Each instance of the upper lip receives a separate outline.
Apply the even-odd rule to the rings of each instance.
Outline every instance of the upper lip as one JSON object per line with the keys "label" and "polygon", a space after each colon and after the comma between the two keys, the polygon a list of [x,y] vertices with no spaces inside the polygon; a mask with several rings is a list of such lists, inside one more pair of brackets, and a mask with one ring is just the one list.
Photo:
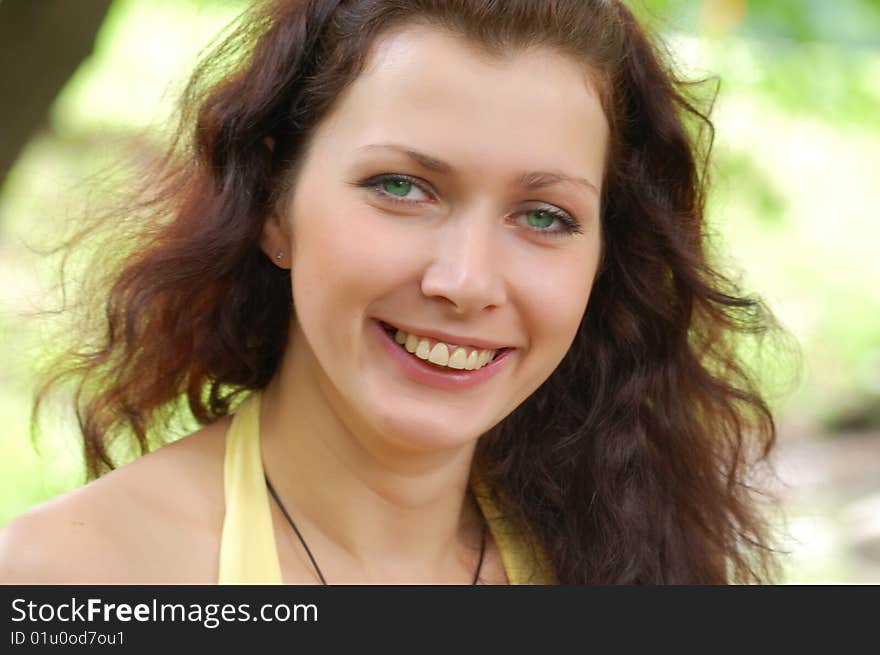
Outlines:
{"label": "upper lip", "polygon": [[413,334],[420,337],[428,337],[448,344],[452,344],[462,346],[473,346],[480,349],[491,350],[497,350],[513,347],[476,337],[456,335],[451,333],[432,329],[422,329],[398,322],[384,321],[383,319],[382,322],[399,329],[409,334]]}

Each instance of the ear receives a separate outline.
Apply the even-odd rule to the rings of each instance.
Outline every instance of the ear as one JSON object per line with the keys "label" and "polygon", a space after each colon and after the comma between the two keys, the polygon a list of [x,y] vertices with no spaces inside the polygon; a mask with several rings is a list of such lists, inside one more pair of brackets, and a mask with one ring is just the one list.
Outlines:
{"label": "ear", "polygon": [[[276,206],[271,212],[264,223],[261,241],[261,248],[272,263],[281,268],[289,269],[291,256],[291,242],[287,223],[282,211]],[[275,142],[273,138],[267,136],[262,141],[263,145],[269,153],[274,152]]]}
{"label": "ear", "polygon": [[263,227],[260,245],[261,249],[270,261],[280,268],[289,269],[291,265],[291,253],[292,243],[289,233],[289,227],[285,217],[281,211],[274,209],[267,218]]}

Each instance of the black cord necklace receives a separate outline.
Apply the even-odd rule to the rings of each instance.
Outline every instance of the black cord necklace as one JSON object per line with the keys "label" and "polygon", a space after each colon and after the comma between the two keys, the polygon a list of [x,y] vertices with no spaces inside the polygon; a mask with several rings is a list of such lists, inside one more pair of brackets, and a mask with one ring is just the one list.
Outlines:
{"label": "black cord necklace", "polygon": [[[303,546],[309,558],[317,573],[322,585],[329,586],[324,577],[315,559],[301,534],[270,482],[267,475],[264,472],[264,478],[268,489],[278,506]],[[478,564],[472,585],[477,585],[484,558],[486,543],[486,525],[484,521],[482,532],[480,554]]]}

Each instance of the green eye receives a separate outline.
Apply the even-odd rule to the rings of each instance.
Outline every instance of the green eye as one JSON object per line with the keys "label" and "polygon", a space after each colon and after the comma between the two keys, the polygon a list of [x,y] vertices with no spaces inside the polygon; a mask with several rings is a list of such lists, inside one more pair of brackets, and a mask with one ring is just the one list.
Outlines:
{"label": "green eye", "polygon": [[407,196],[412,189],[413,185],[410,181],[400,178],[387,178],[382,183],[383,190],[392,195],[403,197]]}
{"label": "green eye", "polygon": [[552,224],[556,217],[548,211],[542,210],[533,210],[526,213],[527,219],[529,222],[530,226],[541,229],[544,229],[548,227]]}

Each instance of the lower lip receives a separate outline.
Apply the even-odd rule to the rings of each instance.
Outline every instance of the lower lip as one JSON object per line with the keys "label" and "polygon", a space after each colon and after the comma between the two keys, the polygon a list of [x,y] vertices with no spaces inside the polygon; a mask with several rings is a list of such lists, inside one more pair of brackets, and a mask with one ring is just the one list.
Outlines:
{"label": "lower lip", "polygon": [[442,389],[455,390],[470,388],[485,382],[492,378],[506,366],[513,349],[506,350],[485,366],[473,371],[448,368],[440,368],[411,354],[398,344],[383,328],[379,321],[371,320],[373,328],[377,333],[384,348],[393,361],[397,362],[405,376],[415,382]]}

